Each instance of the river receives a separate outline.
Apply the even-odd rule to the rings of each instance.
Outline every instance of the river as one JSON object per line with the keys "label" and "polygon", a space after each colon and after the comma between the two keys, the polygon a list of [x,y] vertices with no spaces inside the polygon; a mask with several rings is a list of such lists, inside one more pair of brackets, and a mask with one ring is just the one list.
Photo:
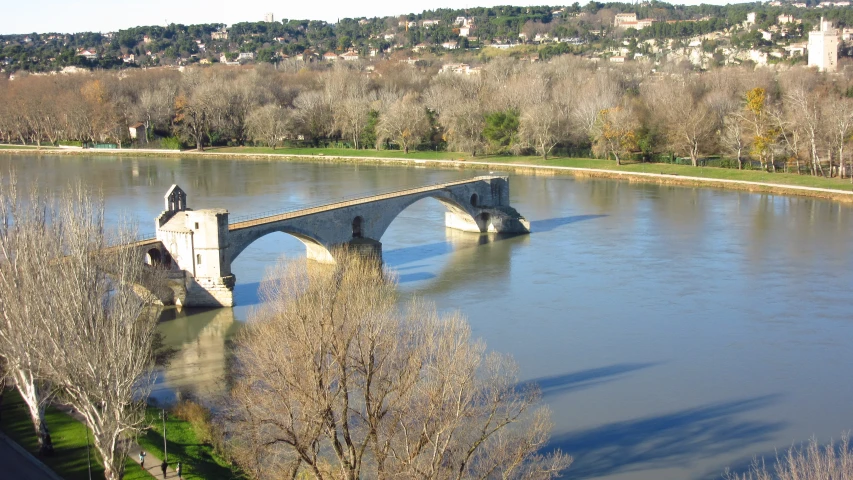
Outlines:
{"label": "river", "polygon": [[[522,379],[539,381],[554,418],[552,443],[577,458],[565,478],[650,479],[718,478],[725,466],[741,466],[757,454],[768,455],[814,436],[824,442],[853,427],[849,355],[853,330],[850,292],[853,276],[853,207],[820,200],[708,189],[636,184],[615,181],[512,175],[510,203],[531,221],[533,234],[506,238],[445,230],[443,208],[436,200],[421,200],[400,214],[381,240],[387,264],[398,272],[401,290],[434,300],[441,310],[460,309],[490,349],[511,354],[519,364]],[[77,180],[103,191],[111,220],[125,213],[138,220],[141,230],[153,231],[153,219],[163,208],[163,194],[175,182],[187,191],[190,208],[225,207],[233,216],[289,208],[370,192],[392,190],[471,177],[481,171],[255,160],[0,155],[2,177],[13,165],[21,182],[56,191]],[[219,391],[225,364],[225,343],[258,305],[257,284],[277,257],[305,255],[302,243],[279,232],[263,238],[244,251],[232,266],[237,278],[235,309],[169,311],[160,326],[169,343],[181,349],[176,359],[159,377],[154,396],[167,402],[177,389],[209,396]]]}

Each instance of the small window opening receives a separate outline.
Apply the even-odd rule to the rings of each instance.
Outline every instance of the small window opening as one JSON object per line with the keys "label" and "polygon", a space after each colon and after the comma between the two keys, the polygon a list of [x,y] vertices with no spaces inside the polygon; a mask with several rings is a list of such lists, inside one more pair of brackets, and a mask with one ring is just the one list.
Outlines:
{"label": "small window opening", "polygon": [[199,254],[197,254],[197,264],[201,265],[201,255]]}
{"label": "small window opening", "polygon": [[362,238],[362,224],[363,220],[361,216],[357,216],[353,219],[352,226],[352,238]]}
{"label": "small window opening", "polygon": [[199,224],[197,221],[195,224],[195,229],[198,230],[199,228]]}

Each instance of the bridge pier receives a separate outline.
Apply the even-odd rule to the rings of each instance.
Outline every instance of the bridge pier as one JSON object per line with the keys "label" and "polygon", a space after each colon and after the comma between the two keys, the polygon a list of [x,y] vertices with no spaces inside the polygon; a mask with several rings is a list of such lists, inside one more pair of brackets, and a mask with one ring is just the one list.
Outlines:
{"label": "bridge pier", "polygon": [[530,232],[530,223],[509,207],[511,212],[504,208],[483,208],[475,217],[467,213],[460,213],[453,211],[449,211],[445,213],[445,227],[466,232],[481,233],[509,233],[522,234]]}
{"label": "bridge pier", "polygon": [[368,238],[355,238],[346,244],[348,247],[362,256],[369,257],[373,257],[381,261],[382,259],[382,243],[376,240]]}

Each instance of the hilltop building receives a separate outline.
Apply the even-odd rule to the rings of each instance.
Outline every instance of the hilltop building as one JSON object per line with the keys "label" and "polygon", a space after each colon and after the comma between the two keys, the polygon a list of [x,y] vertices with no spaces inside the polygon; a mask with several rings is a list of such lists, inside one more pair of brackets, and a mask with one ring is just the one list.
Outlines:
{"label": "hilltop building", "polygon": [[274,14],[270,12],[264,15],[264,22],[270,23],[274,22]]}
{"label": "hilltop building", "polygon": [[820,71],[834,71],[837,69],[838,55],[838,30],[833,27],[832,23],[821,18],[821,21],[817,30],[809,32],[808,53],[808,66],[817,66]]}
{"label": "hilltop building", "polygon": [[654,20],[646,19],[638,20],[636,13],[621,13],[614,16],[614,28],[634,28],[638,30],[651,26]]}

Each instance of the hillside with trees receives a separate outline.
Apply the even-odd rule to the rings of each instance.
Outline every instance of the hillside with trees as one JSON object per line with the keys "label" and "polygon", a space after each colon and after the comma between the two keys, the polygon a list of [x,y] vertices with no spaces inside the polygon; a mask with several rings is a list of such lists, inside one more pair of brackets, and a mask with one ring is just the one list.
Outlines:
{"label": "hillside with trees", "polygon": [[[287,19],[271,22],[241,22],[228,26],[221,24],[142,26],[111,32],[0,34],[0,72],[10,75],[19,72],[48,72],[70,67],[90,69],[118,69],[198,63],[234,62],[281,63],[297,57],[305,61],[319,61],[325,52],[355,52],[363,58],[380,59],[398,53],[417,56],[424,51],[442,55],[486,55],[486,47],[528,45],[544,59],[564,53],[604,56],[629,44],[630,54],[650,53],[643,41],[681,40],[716,32],[725,33],[735,47],[759,48],[782,42],[786,44],[798,41],[823,16],[842,28],[853,25],[853,7],[798,8],[789,3],[682,6],[655,1],[636,4],[591,2],[585,5],[520,7],[507,6],[460,9],[437,9],[391,17],[354,19],[346,18],[334,23],[312,20]],[[794,14],[801,23],[787,31],[778,32],[772,42],[762,43],[761,32],[770,28],[781,14]],[[638,18],[654,21],[649,27],[620,29],[614,26],[614,15],[634,12]],[[756,22],[749,28],[741,29],[750,12],[756,13]],[[719,45],[704,45],[712,51]],[[841,54],[846,56],[849,48],[842,48]]]}

